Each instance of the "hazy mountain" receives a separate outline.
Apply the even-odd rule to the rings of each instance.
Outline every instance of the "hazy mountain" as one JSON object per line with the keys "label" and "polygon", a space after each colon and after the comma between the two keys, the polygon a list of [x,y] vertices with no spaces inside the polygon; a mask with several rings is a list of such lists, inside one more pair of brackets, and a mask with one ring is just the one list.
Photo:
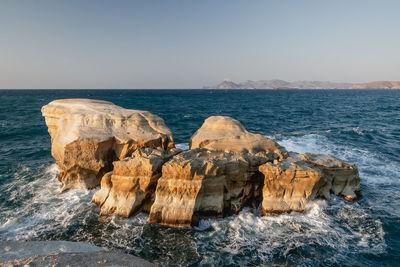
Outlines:
{"label": "hazy mountain", "polygon": [[300,81],[290,82],[274,79],[276,80],[266,80],[254,81],[248,80],[244,82],[236,83],[229,81],[224,81],[214,86],[204,87],[202,88],[209,89],[347,89],[355,85],[350,83],[327,82],[321,81]]}
{"label": "hazy mountain", "polygon": [[398,81],[375,81],[377,82],[373,82],[365,83],[355,84],[350,87],[350,89],[400,89],[400,82]]}
{"label": "hazy mountain", "polygon": [[224,81],[214,86],[202,87],[205,89],[400,89],[400,81],[380,81],[365,83],[344,83],[336,82],[314,81],[300,81],[290,82],[274,79],[276,80],[264,80],[256,81],[248,80],[244,82],[237,83],[230,81]]}
{"label": "hazy mountain", "polygon": [[210,87],[209,89],[243,89],[240,85],[230,81],[224,81],[220,83],[214,87]]}

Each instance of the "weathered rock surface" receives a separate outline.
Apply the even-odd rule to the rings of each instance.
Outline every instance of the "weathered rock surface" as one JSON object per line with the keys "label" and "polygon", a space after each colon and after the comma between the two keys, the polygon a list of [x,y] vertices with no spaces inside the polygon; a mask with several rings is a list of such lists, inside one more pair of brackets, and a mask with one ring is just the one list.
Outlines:
{"label": "weathered rock surface", "polygon": [[268,163],[260,166],[259,169],[265,177],[263,191],[263,199],[262,204],[263,214],[276,214],[293,211],[303,211],[308,201],[318,197],[323,197],[330,200],[330,193],[342,196],[347,200],[356,200],[360,182],[357,168],[353,165],[329,155],[315,154],[305,153],[307,154],[299,154],[288,158],[276,164]]}
{"label": "weathered rock surface", "polygon": [[150,222],[174,226],[185,226],[196,225],[200,219],[225,217],[239,212],[246,205],[262,206],[264,214],[274,214],[293,211],[303,211],[308,201],[318,197],[329,199],[331,193],[342,196],[348,200],[356,200],[360,182],[357,168],[330,155],[312,154],[294,154],[289,157],[289,153],[277,143],[262,135],[248,132],[240,122],[232,118],[224,116],[213,116],[208,118],[190,139],[190,150],[185,152],[175,149],[171,131],[167,128],[162,119],[146,111],[130,110],[119,107],[109,102],[85,99],[66,99],[53,101],[41,109],[46,120],[52,143],[52,155],[57,161],[60,171],[59,179],[63,185],[62,191],[72,188],[91,188],[101,184],[101,189],[94,194],[92,201],[101,208],[101,215],[116,214],[128,217],[142,211],[150,212]]}
{"label": "weathered rock surface", "polygon": [[190,143],[190,149],[199,148],[206,148],[211,150],[226,151],[248,152],[252,154],[260,153],[260,156],[266,157],[270,160],[280,160],[287,156],[286,150],[275,142],[260,134],[249,133],[240,122],[230,117],[224,116],[212,116],[207,118],[201,127],[191,138]]}
{"label": "weathered rock surface", "polygon": [[177,149],[171,150],[169,154],[164,150],[160,149],[143,148],[139,148],[131,156],[119,161],[113,161],[114,170],[104,175],[101,182],[101,189],[94,194],[92,201],[101,207],[101,215],[106,215],[112,213],[128,217],[140,211],[144,208],[149,209],[147,204],[151,204],[154,199],[154,193],[158,180],[161,175],[161,168],[164,163],[174,155],[181,151]]}
{"label": "weathered rock surface", "polygon": [[261,135],[248,132],[240,122],[232,118],[224,116],[213,116],[206,119],[202,126],[192,137],[190,141],[190,150],[180,154],[169,161],[162,167],[162,176],[158,181],[155,197],[155,201],[150,210],[150,222],[176,226],[183,226],[196,225],[200,219],[224,217],[239,212],[243,207],[251,202],[256,205],[260,204],[263,178],[257,167],[267,162],[276,162],[288,156],[286,150],[273,141]]}
{"label": "weathered rock surface", "polygon": [[96,191],[92,198],[92,202],[96,204],[100,207],[102,207],[104,203],[107,199],[109,195],[110,191],[112,187],[112,183],[111,179],[112,177],[113,171],[109,171],[111,172],[108,172],[102,177],[100,186],[100,190]]}
{"label": "weathered rock surface", "polygon": [[125,109],[106,101],[83,99],[64,99],[53,101],[42,107],[42,113],[45,118],[51,138],[52,146],[52,155],[57,161],[60,170],[59,179],[63,185],[62,191],[72,188],[92,188],[100,184],[100,181],[104,174],[112,170],[112,162],[126,157],[138,148],[144,147],[168,149],[174,147],[171,131],[167,127],[161,118],[146,111]]}
{"label": "weathered rock surface", "polygon": [[239,212],[247,204],[252,201],[257,205],[261,200],[261,192],[263,177],[257,170],[257,166],[261,163],[259,158],[252,157],[247,153],[227,152],[197,148],[177,155],[165,164],[162,169],[162,176],[158,181],[155,197],[155,201],[151,208],[150,215],[150,222],[174,226],[185,226],[196,225],[200,219],[224,217]]}
{"label": "weathered rock surface", "polygon": [[87,243],[63,241],[31,241],[27,242],[21,241],[0,241],[0,266],[155,266],[149,262],[135,256],[122,253],[107,251],[104,249]]}

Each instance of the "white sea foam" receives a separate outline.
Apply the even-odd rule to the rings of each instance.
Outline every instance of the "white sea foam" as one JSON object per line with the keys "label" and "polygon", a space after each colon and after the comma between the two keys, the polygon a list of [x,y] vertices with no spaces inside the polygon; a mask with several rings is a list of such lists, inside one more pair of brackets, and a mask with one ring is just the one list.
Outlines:
{"label": "white sea foam", "polygon": [[387,160],[381,156],[364,149],[362,149],[355,147],[351,147],[346,144],[333,144],[326,136],[315,134],[308,134],[310,135],[292,137],[280,140],[279,144],[285,147],[290,151],[294,151],[300,153],[318,153],[331,154],[342,159],[355,163],[359,168],[361,174],[362,182],[377,184],[385,184],[400,183],[400,168],[399,164]]}
{"label": "white sea foam", "polygon": [[[148,224],[148,215],[142,213],[128,220],[114,215],[98,223],[97,218],[99,210],[95,205],[90,203],[94,190],[72,190],[59,195],[60,184],[56,177],[58,172],[56,164],[45,167],[38,174],[22,165],[15,174],[15,178],[7,187],[11,201],[16,201],[15,208],[0,210],[0,237],[4,239],[54,239],[67,237],[68,239],[85,241],[108,247],[119,248],[135,253],[154,250],[164,254],[168,258],[175,258],[178,250],[185,250],[185,257],[191,257],[196,260],[201,258],[200,264],[214,264],[219,261],[228,264],[254,265],[269,263],[280,264],[290,262],[307,264],[307,257],[302,255],[309,253],[322,253],[338,264],[344,261],[349,253],[367,253],[378,254],[386,252],[385,234],[381,220],[371,214],[371,210],[381,210],[400,217],[400,211],[393,199],[400,199],[400,193],[394,192],[391,186],[398,185],[400,179],[399,166],[365,150],[334,143],[323,135],[317,134],[280,138],[279,143],[289,150],[300,152],[329,153],[357,164],[360,170],[361,184],[364,197],[360,203],[349,203],[338,197],[333,197],[331,201],[315,200],[308,204],[304,213],[283,214],[278,216],[260,216],[260,210],[246,208],[237,215],[222,219],[200,221],[200,225],[191,231],[175,230],[164,227],[157,227]],[[180,149],[188,150],[188,144],[177,144]]]}
{"label": "white sea foam", "polygon": [[[201,232],[209,233],[211,239],[220,237],[221,241],[228,236],[230,241],[225,250],[235,254],[239,253],[245,249],[251,247],[258,251],[257,255],[261,258],[261,262],[269,262],[280,255],[285,257],[295,250],[303,250],[324,249],[337,252],[332,257],[333,261],[341,262],[341,259],[350,253],[384,253],[387,247],[384,237],[384,232],[381,220],[374,217],[371,213],[371,208],[384,211],[399,216],[399,208],[394,204],[389,204],[391,200],[382,201],[382,195],[386,195],[379,186],[398,184],[400,179],[399,166],[392,162],[383,162],[380,156],[365,150],[331,142],[327,137],[317,134],[311,134],[280,139],[279,143],[290,151],[295,151],[301,153],[327,153],[352,162],[356,163],[360,170],[361,184],[367,207],[363,207],[358,203],[351,203],[334,196],[331,201],[317,200],[309,203],[304,213],[283,214],[278,216],[258,216],[246,209],[237,215],[221,220],[202,220],[197,230]],[[380,196],[380,204],[367,200],[376,196]],[[392,191],[388,197],[393,198]]]}
{"label": "white sea foam", "polygon": [[176,148],[183,149],[181,150],[185,151],[189,150],[189,144],[187,143],[179,143],[181,144],[176,144]]}
{"label": "white sea foam", "polygon": [[11,208],[1,213],[7,220],[0,224],[0,232],[2,236],[11,239],[31,239],[37,237],[42,233],[53,228],[68,227],[75,218],[80,215],[89,204],[92,192],[85,190],[72,190],[63,194],[59,194],[61,184],[57,180],[58,169],[56,164],[53,164],[44,169],[42,174],[32,176],[32,172],[28,169],[23,167],[17,172],[13,181],[8,187],[12,192],[9,200],[18,203],[15,208]]}
{"label": "white sea foam", "polygon": [[386,248],[381,221],[373,220],[361,209],[351,208],[351,204],[344,203],[341,199],[333,199],[334,205],[338,210],[337,214],[328,214],[333,208],[326,201],[318,200],[309,203],[304,213],[283,214],[278,216],[257,216],[247,208],[237,215],[220,220],[205,220],[200,222],[200,226],[196,229],[203,235],[208,235],[207,239],[226,244],[222,250],[233,255],[241,254],[246,250],[253,251],[248,261],[256,254],[261,262],[271,262],[273,258],[286,257],[295,251],[302,251],[323,249],[329,251],[337,251],[332,257],[339,258],[351,251],[355,252],[382,253]]}

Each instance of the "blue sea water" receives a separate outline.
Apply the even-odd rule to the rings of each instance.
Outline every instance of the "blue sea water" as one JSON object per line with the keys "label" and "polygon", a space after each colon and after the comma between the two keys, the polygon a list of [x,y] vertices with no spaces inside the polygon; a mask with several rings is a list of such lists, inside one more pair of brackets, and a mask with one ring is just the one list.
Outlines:
{"label": "blue sea water", "polygon": [[[305,266],[398,266],[400,262],[400,91],[379,90],[23,90],[0,90],[0,240],[68,240],[89,242],[96,245],[133,254],[162,265],[215,266],[296,265]],[[335,196],[331,201],[317,200],[310,203],[305,212],[261,217],[258,209],[247,208],[237,215],[222,219],[201,221],[200,226],[189,229],[178,229],[149,224],[147,213],[128,219],[112,216],[105,220],[98,221],[99,209],[89,201],[95,190],[73,190],[59,195],[60,184],[57,180],[57,167],[50,153],[50,138],[40,110],[43,105],[60,98],[90,98],[107,100],[126,108],[147,110],[162,117],[173,132],[176,143],[181,147],[186,147],[191,135],[200,127],[205,118],[212,115],[227,115],[240,120],[249,131],[261,133],[275,140],[291,151],[329,153],[346,160],[356,163],[360,170],[362,199],[355,203],[347,202]]]}

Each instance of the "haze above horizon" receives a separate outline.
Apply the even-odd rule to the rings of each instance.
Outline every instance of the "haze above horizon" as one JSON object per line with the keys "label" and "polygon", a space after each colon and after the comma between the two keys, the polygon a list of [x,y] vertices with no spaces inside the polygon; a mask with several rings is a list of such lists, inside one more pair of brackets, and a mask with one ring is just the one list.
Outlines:
{"label": "haze above horizon", "polygon": [[400,19],[398,15],[400,1],[392,0],[374,1],[370,0],[306,1],[239,1],[235,0],[229,1],[97,1],[5,0],[0,9],[0,89],[33,88],[53,89],[62,88],[99,88],[138,88],[145,89],[160,88],[200,88],[205,85],[214,85],[225,79],[236,81],[281,79],[286,81],[313,80],[354,83],[387,80],[394,81],[399,80],[400,60]]}

